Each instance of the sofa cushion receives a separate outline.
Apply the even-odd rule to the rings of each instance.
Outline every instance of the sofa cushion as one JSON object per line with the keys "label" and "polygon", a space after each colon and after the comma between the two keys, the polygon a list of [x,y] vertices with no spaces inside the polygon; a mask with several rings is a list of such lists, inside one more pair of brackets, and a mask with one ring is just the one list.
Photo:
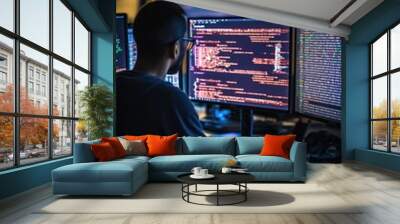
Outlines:
{"label": "sofa cushion", "polygon": [[169,172],[173,171],[174,172],[191,172],[192,167],[202,167],[214,172],[218,171],[226,164],[229,159],[236,159],[230,155],[222,155],[210,154],[208,155],[183,155],[167,156],[163,156],[155,157],[149,160],[149,170],[153,172],[158,171]]}
{"label": "sofa cushion", "polygon": [[219,154],[234,155],[235,151],[235,141],[233,137],[184,137],[179,141],[181,147],[180,152],[183,154],[191,155],[210,154]]}
{"label": "sofa cushion", "polygon": [[258,154],[260,153],[264,143],[264,138],[262,137],[236,137],[237,144],[236,147],[236,155],[253,154]]}
{"label": "sofa cushion", "polygon": [[53,176],[53,181],[60,182],[131,182],[134,173],[143,173],[142,175],[147,176],[147,164],[144,160],[136,159],[121,159],[123,160],[118,160],[106,162],[102,162],[80,163],[72,164],[57,168],[52,172]]}
{"label": "sofa cushion", "polygon": [[272,156],[249,155],[239,155],[235,157],[238,160],[239,164],[242,168],[247,168],[249,172],[293,172],[293,164],[291,160],[286,159],[282,157]]}

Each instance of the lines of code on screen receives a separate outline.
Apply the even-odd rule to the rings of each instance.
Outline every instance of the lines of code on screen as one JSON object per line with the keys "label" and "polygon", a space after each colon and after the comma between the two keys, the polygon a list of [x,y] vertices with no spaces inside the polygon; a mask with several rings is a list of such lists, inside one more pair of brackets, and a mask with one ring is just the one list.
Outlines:
{"label": "lines of code on screen", "polygon": [[296,111],[300,113],[313,116],[337,121],[341,120],[341,101],[342,49],[342,41],[341,37],[331,35],[312,31],[299,30],[297,34],[296,83]]}
{"label": "lines of code on screen", "polygon": [[227,103],[244,106],[283,110],[288,110],[289,80],[289,64],[290,28],[283,26],[249,19],[237,18],[229,18],[225,19],[196,19],[190,20],[190,35],[197,41],[191,52],[189,58],[189,70],[188,81],[189,98],[203,101]]}

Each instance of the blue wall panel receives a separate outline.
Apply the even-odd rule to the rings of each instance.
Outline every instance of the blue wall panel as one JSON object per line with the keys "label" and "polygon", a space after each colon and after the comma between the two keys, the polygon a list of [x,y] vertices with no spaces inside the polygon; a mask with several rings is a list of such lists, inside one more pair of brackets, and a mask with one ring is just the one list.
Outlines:
{"label": "blue wall panel", "polygon": [[58,160],[50,161],[42,163],[5,171],[0,172],[0,199],[22,192],[38,186],[42,185],[51,181],[51,171],[56,168],[62,166],[67,165],[72,163],[72,157]]}
{"label": "blue wall panel", "polygon": [[[393,160],[396,160],[400,165],[400,161],[398,156],[382,154],[369,150],[369,100],[369,43],[394,24],[400,21],[400,0],[385,0],[384,2],[352,26],[351,34],[349,40],[346,44],[346,69],[344,97],[345,102],[344,125],[344,159],[354,159],[374,165],[378,165],[389,169],[393,169]],[[393,156],[389,160],[388,156]]]}

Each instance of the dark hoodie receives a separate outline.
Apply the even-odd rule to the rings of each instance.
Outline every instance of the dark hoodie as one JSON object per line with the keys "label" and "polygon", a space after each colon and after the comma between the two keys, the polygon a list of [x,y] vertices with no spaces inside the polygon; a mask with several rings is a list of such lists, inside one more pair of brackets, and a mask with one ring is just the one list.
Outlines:
{"label": "dark hoodie", "polygon": [[146,134],[167,135],[178,133],[179,136],[204,136],[202,127],[197,114],[192,104],[189,100],[185,93],[168,82],[152,76],[144,74],[129,72],[117,73],[116,84],[116,131],[118,136],[127,135],[142,135]]}

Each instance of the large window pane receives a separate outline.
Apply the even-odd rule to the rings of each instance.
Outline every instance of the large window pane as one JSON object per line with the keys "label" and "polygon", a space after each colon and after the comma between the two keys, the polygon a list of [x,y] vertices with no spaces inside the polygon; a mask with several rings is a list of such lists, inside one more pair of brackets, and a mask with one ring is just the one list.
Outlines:
{"label": "large window pane", "polygon": [[387,151],[387,121],[373,121],[372,124],[372,135],[373,149],[384,151]]}
{"label": "large window pane", "polygon": [[53,132],[52,136],[53,142],[53,157],[59,157],[69,155],[73,154],[72,153],[72,121],[70,120],[53,120]]}
{"label": "large window pane", "polygon": [[376,119],[377,118],[386,118],[388,117],[387,112],[387,77],[386,76],[376,79],[374,79],[372,85],[372,93],[373,109],[373,113],[372,118]]}
{"label": "large window pane", "polygon": [[88,140],[88,129],[85,121],[83,120],[77,120],[79,121],[75,121],[75,143],[84,142]]}
{"label": "large window pane", "polygon": [[49,0],[20,0],[20,32],[22,36],[31,41],[43,47],[48,48],[49,44]]}
{"label": "large window pane", "polygon": [[80,101],[80,97],[81,93],[89,84],[89,75],[80,71],[81,70],[75,69],[75,117],[80,117],[81,113]]}
{"label": "large window pane", "polygon": [[387,34],[385,34],[376,41],[372,46],[372,51],[373,53],[372,60],[373,76],[380,74],[387,71]]}
{"label": "large window pane", "polygon": [[48,115],[49,97],[48,86],[49,84],[48,73],[49,75],[48,68],[49,57],[46,55],[26,46],[21,44],[20,69],[20,80],[21,84],[20,93],[20,109],[22,113],[29,114],[33,114]]}
{"label": "large window pane", "polygon": [[[0,35],[0,112],[14,112],[14,79],[13,66],[14,62],[13,57],[13,40],[2,35]],[[1,14],[1,9],[0,12]]]}
{"label": "large window pane", "polygon": [[391,121],[391,143],[392,141],[391,150],[393,152],[400,153],[400,120],[393,120],[395,121]]}
{"label": "large window pane", "polygon": [[14,24],[13,22],[14,12],[14,8],[13,4],[14,0],[1,0],[0,3],[0,26],[1,26],[11,31],[15,30],[13,28]]}
{"label": "large window pane", "polygon": [[89,33],[79,20],[75,17],[75,63],[79,65],[84,68],[89,70]]}
{"label": "large window pane", "polygon": [[48,119],[38,118],[22,117],[20,120],[20,163],[25,164],[32,163],[49,159],[48,146]]}
{"label": "large window pane", "polygon": [[0,170],[3,169],[7,168],[12,167],[14,163],[13,144],[13,118],[9,116],[0,116],[0,166]]}
{"label": "large window pane", "polygon": [[53,51],[58,54],[70,60],[71,60],[72,32],[72,12],[59,0],[53,0]]}
{"label": "large window pane", "polygon": [[59,61],[54,59],[53,62],[53,93],[52,91],[53,97],[53,115],[65,117],[72,117],[72,74],[71,76],[72,70],[71,66],[69,66]]}
{"label": "large window pane", "polygon": [[400,118],[400,76],[400,72],[396,73],[391,75],[391,116],[396,118]]}
{"label": "large window pane", "polygon": [[391,30],[391,69],[399,68],[400,66],[400,24]]}

